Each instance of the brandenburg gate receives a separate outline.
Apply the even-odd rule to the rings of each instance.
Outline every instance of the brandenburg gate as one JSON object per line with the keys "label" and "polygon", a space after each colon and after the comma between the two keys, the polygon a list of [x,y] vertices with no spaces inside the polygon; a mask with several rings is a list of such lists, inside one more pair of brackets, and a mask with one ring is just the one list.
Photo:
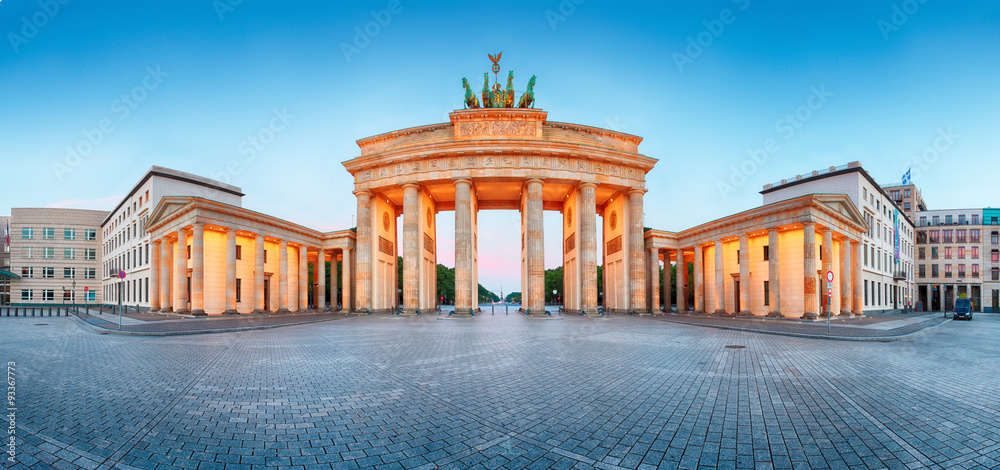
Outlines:
{"label": "brandenburg gate", "polygon": [[[343,163],[355,179],[357,206],[357,233],[354,307],[358,311],[390,311],[396,306],[397,254],[401,251],[403,266],[402,313],[411,314],[436,307],[437,217],[440,212],[455,212],[455,315],[472,315],[478,306],[477,243],[477,217],[480,210],[518,210],[521,214],[522,305],[528,315],[545,315],[543,210],[561,211],[564,278],[564,306],[567,312],[598,314],[597,266],[600,261],[604,269],[604,306],[607,311],[648,311],[644,249],[643,204],[645,177],[657,161],[637,152],[641,137],[596,127],[548,121],[546,111],[524,107],[479,107],[474,95],[470,101],[467,85],[467,102],[475,106],[450,113],[450,122],[398,130],[358,140],[362,155]],[[396,240],[398,217],[402,216],[402,240]],[[598,215],[603,225],[603,240],[597,241]],[[509,104],[513,101],[509,77]]]}

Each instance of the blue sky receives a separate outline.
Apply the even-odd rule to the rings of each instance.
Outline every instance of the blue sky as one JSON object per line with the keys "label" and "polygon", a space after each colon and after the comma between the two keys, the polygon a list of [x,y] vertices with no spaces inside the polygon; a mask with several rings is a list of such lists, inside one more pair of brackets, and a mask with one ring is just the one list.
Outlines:
{"label": "blue sky", "polygon": [[[1000,196],[993,188],[1000,149],[1000,54],[1000,6],[992,1],[761,2],[754,0],[627,3],[591,0],[500,2],[264,2],[248,0],[158,2],[0,0],[0,173],[4,185],[0,208],[56,205],[108,210],[153,163],[227,181],[244,188],[244,206],[324,231],[350,227],[355,208],[351,179],[340,163],[358,155],[357,139],[389,130],[446,121],[448,112],[461,106],[461,77],[477,78],[491,66],[485,54],[503,51],[502,70],[514,70],[517,88],[536,74],[536,106],[549,111],[549,119],[617,129],[644,137],[640,151],[661,161],[648,176],[647,226],[677,231],[759,205],[762,184],[857,159],[880,182],[897,182],[908,166],[931,208],[1000,206]],[[518,250],[516,214],[481,213],[481,256],[503,257]],[[249,136],[260,134],[278,113],[280,130],[248,160]],[[519,270],[479,274],[490,289],[518,284]],[[547,268],[559,265],[557,236],[548,239]],[[748,154],[770,140],[771,152],[758,164]],[[559,229],[557,214],[545,214],[550,233]],[[439,215],[442,232],[453,222],[450,212]],[[67,146],[85,151],[68,158]],[[442,253],[451,234],[442,233]],[[358,48],[345,55],[344,43]],[[356,38],[366,28],[375,35]]]}

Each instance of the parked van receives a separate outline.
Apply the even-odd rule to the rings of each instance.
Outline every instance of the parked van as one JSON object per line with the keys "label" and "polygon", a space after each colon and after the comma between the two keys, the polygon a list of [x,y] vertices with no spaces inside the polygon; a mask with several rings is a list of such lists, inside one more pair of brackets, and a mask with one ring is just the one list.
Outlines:
{"label": "parked van", "polygon": [[970,299],[966,298],[960,298],[955,300],[953,319],[956,320],[961,319],[968,320],[972,321],[972,312],[971,303]]}

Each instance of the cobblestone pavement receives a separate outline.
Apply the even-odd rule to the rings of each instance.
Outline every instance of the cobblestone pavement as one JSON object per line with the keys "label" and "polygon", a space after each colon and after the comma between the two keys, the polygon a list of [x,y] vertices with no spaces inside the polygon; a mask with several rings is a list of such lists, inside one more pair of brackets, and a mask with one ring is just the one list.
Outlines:
{"label": "cobblestone pavement", "polygon": [[17,468],[251,469],[256,468],[685,468],[996,468],[1000,463],[1000,316],[980,315],[972,322],[951,322],[915,339],[886,343],[847,343],[706,328],[637,317],[528,319],[518,315],[442,320],[427,315],[415,318],[371,316],[267,330],[190,336],[138,337],[95,334],[72,318],[0,319],[0,360],[16,362]]}

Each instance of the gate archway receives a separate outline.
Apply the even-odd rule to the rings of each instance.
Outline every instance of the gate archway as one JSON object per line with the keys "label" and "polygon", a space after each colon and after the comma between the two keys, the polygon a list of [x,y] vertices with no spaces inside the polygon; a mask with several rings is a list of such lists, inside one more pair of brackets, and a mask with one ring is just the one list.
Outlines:
{"label": "gate archway", "polygon": [[[643,202],[646,175],[657,161],[638,152],[640,137],[611,130],[581,125],[547,121],[547,112],[538,109],[484,108],[451,112],[449,122],[399,130],[357,140],[362,155],[342,163],[354,178],[358,208],[355,302],[356,310],[390,311],[397,307],[396,292],[397,254],[403,255],[403,314],[436,307],[437,213],[449,210],[455,213],[456,314],[472,315],[477,305],[477,214],[479,210],[508,209],[521,211],[522,304],[529,315],[544,314],[544,232],[541,218],[544,210],[560,211],[563,216],[562,252],[565,281],[564,306],[567,311],[596,315],[598,304],[596,266],[604,265],[604,306],[607,311],[647,311],[643,224]],[[399,216],[403,218],[401,253],[396,227]],[[603,240],[597,241],[598,215],[603,220]]]}

